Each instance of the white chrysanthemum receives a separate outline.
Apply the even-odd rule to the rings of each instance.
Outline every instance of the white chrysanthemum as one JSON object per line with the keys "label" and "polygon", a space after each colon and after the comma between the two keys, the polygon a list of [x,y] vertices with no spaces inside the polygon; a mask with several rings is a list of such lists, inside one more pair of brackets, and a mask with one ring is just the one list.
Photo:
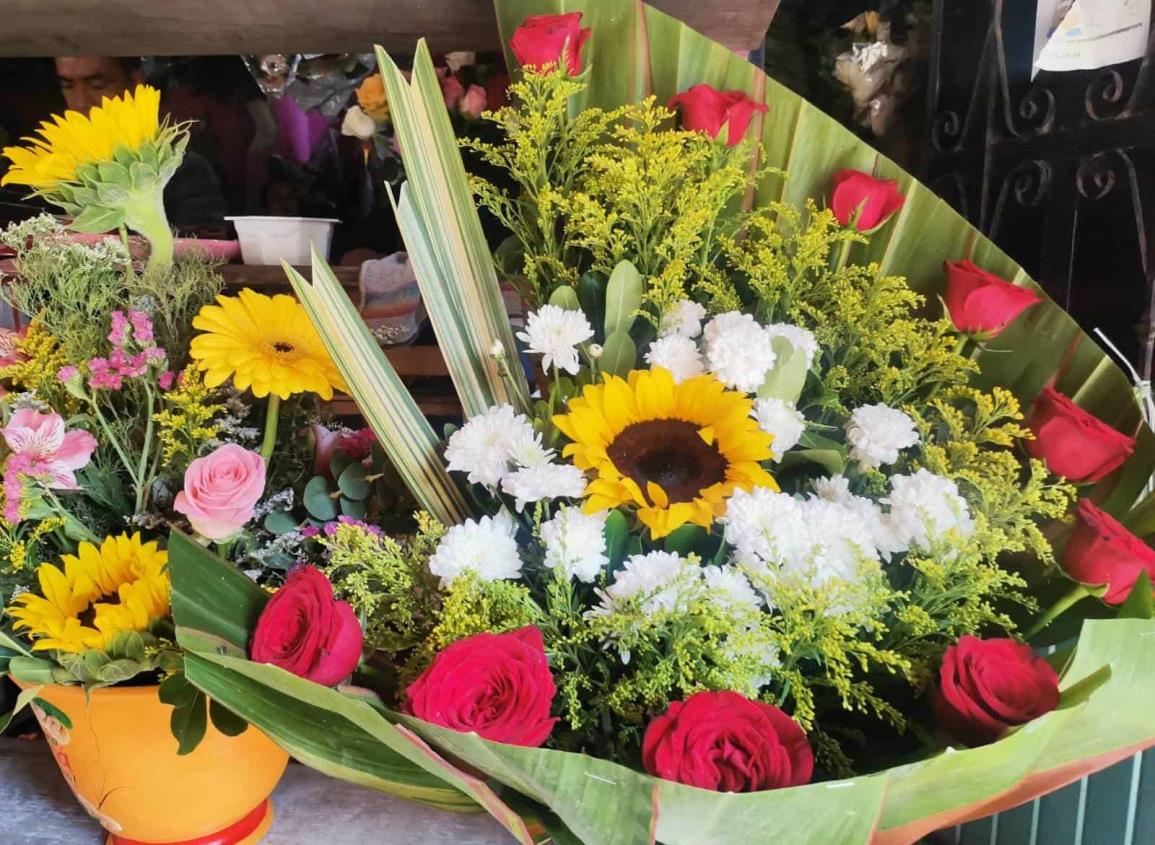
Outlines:
{"label": "white chrysanthemum", "polygon": [[702,575],[706,585],[713,598],[724,607],[737,610],[758,609],[764,605],[764,600],[755,590],[746,576],[738,568],[731,566],[707,566],[702,569]]}
{"label": "white chrysanthemum", "polygon": [[865,468],[875,468],[897,462],[900,451],[919,443],[919,437],[914,421],[902,411],[883,404],[864,405],[854,410],[845,427],[850,448],[849,455]]}
{"label": "white chrysanthemum", "polygon": [[689,338],[696,338],[702,331],[701,324],[707,313],[705,307],[698,303],[684,299],[677,303],[662,316],[659,334],[662,338],[669,335],[679,335]]}
{"label": "white chrysanthemum", "polygon": [[812,483],[816,497],[836,503],[856,513],[870,528],[874,544],[881,556],[889,560],[893,555],[907,550],[908,546],[907,542],[895,534],[887,517],[877,503],[870,499],[853,494],[849,488],[849,481],[845,476],[840,475],[827,478],[815,479]]}
{"label": "white chrysanthemum", "polygon": [[526,504],[549,499],[566,498],[579,498],[585,490],[586,479],[582,471],[572,464],[541,463],[536,465],[521,468],[507,475],[502,479],[501,487],[504,492],[514,498],[516,509],[520,512]]}
{"label": "white chrysanthemum", "polygon": [[803,580],[817,587],[836,581],[851,583],[858,582],[863,566],[877,566],[878,556],[869,522],[854,509],[820,498],[799,499],[765,488],[757,488],[749,492],[738,490],[729,500],[725,518],[725,540],[735,548],[735,560],[740,564],[771,577],[786,576]]}
{"label": "white chrysanthemum", "polygon": [[672,334],[654,340],[646,354],[646,361],[653,367],[660,367],[670,371],[676,384],[704,373],[705,369],[696,342],[690,338],[679,334]]}
{"label": "white chrysanthemum", "polygon": [[474,572],[482,581],[511,580],[520,578],[522,563],[515,538],[516,527],[507,513],[500,513],[494,517],[485,516],[477,520],[468,520],[449,529],[440,541],[428,564],[431,573],[440,577],[443,588],[465,572]]}
{"label": "white chrysanthemum", "polygon": [[957,485],[954,481],[922,469],[911,475],[897,475],[891,478],[891,489],[889,497],[881,500],[891,508],[886,519],[892,532],[911,547],[926,551],[937,540],[953,531],[964,538],[973,533],[974,525],[967,503],[959,493]]}
{"label": "white chrysanthemum", "polygon": [[533,429],[532,424],[527,423],[523,425],[517,425],[510,429],[502,445],[505,451],[507,462],[515,467],[533,467],[548,463],[554,457],[554,450],[545,448],[542,444],[542,435]]}
{"label": "white chrysanthemum", "polygon": [[[503,405],[491,409],[469,420],[465,425],[450,436],[445,453],[448,470],[467,473],[468,482],[495,488],[510,468],[510,464],[529,465],[523,459],[540,453],[540,460],[548,460],[549,454],[541,447],[540,438],[524,415],[515,414],[511,406]],[[519,455],[515,461],[515,451]]]}
{"label": "white chrysanthemum", "polygon": [[786,323],[769,324],[764,328],[771,338],[778,337],[784,337],[790,342],[794,349],[804,352],[807,360],[807,370],[811,367],[819,349],[818,341],[812,332],[802,327]]}
{"label": "white chrysanthemum", "polygon": [[605,511],[587,515],[575,507],[563,507],[553,518],[543,523],[540,530],[542,540],[545,545],[544,565],[552,569],[560,568],[566,575],[587,583],[593,582],[608,563],[604,531],[606,518]]}
{"label": "white chrysanthemum", "polygon": [[774,461],[779,461],[784,454],[798,444],[806,427],[806,420],[793,404],[775,397],[771,397],[755,401],[753,414],[763,432],[772,435],[774,439],[771,446]]}
{"label": "white chrysanthemum", "polygon": [[529,353],[542,354],[542,365],[547,372],[554,366],[571,374],[577,374],[580,366],[577,346],[593,337],[595,332],[582,312],[547,304],[528,315],[525,329],[516,336],[527,343]]}
{"label": "white chrysanthemum", "polygon": [[712,318],[703,330],[705,356],[708,369],[729,387],[749,393],[755,392],[763,383],[776,358],[769,335],[761,325],[750,315],[737,312],[728,312]]}
{"label": "white chrysanthemum", "polygon": [[676,609],[688,591],[688,587],[700,579],[698,568],[676,553],[653,551],[643,555],[633,555],[625,561],[623,569],[616,574],[614,582],[599,592],[602,600],[600,605],[586,612],[595,616],[612,614],[626,600],[641,596],[641,609],[648,614]]}

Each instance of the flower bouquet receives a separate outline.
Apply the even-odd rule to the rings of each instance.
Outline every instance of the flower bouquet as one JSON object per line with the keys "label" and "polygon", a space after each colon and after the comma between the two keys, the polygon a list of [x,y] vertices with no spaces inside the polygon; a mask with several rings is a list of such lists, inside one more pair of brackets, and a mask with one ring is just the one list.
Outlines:
{"label": "flower bouquet", "polygon": [[[372,429],[423,510],[410,533],[384,533],[367,524],[340,524],[272,598],[196,543],[173,535],[174,613],[189,680],[317,770],[440,807],[489,811],[522,843],[912,843],[934,830],[1014,806],[1155,744],[1142,704],[1155,690],[1143,644],[1153,633],[1151,522],[1152,439],[1125,377],[1015,265],[926,189],[739,58],[640,3],[497,0],[496,10],[517,73],[510,106],[486,115],[505,135],[499,143],[466,142],[499,176],[467,180],[428,51],[420,45],[410,81],[383,53],[378,60],[409,177],[396,199],[397,218],[468,421],[441,437],[426,423],[320,259],[310,281],[289,270],[296,290]],[[501,307],[497,271],[521,290],[531,314],[515,338]],[[354,617],[364,635],[362,660],[350,682],[325,663],[352,650]],[[491,253],[480,231],[479,204],[503,223],[509,238]]]}
{"label": "flower bouquet", "polygon": [[115,239],[91,245],[73,241],[59,221],[45,215],[0,231],[1,240],[14,251],[18,278],[3,286],[3,296],[32,320],[25,331],[4,333],[0,361],[0,599],[0,676],[11,676],[21,690],[13,709],[32,708],[64,776],[83,806],[112,834],[134,841],[251,841],[271,823],[269,795],[287,764],[287,754],[224,705],[188,684],[173,622],[167,539],[175,526],[265,584],[280,584],[287,568],[336,526],[381,511],[392,475],[374,438],[320,421],[316,402],[344,385],[308,316],[293,298],[249,291],[226,297],[214,268],[192,258],[173,260],[160,194],[166,177],[178,166],[187,133],[157,120],[157,92],[143,87],[81,116],[72,112],[45,126],[40,140],[3,151],[15,164],[6,176],[61,204],[82,230],[123,225],[144,233],[154,244],[147,267],[135,267],[126,247]]}

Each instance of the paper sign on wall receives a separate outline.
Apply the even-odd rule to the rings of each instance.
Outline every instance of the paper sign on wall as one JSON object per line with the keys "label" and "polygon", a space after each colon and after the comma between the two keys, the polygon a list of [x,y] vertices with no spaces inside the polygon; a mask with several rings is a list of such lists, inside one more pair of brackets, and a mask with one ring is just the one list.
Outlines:
{"label": "paper sign on wall", "polygon": [[1038,0],[1035,36],[1035,55],[1034,70],[1063,71],[1098,68],[1139,58],[1146,53],[1151,11],[1151,0]]}

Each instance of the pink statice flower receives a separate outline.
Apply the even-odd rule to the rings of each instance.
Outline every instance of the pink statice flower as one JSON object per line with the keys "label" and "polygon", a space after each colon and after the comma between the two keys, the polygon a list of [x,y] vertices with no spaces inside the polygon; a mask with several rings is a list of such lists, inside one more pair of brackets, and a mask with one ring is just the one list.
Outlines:
{"label": "pink statice flower", "polygon": [[144,347],[153,345],[154,341],[154,332],[153,325],[150,318],[147,313],[137,310],[131,310],[129,313],[129,319],[132,325],[134,338],[138,344]]}
{"label": "pink statice flower", "polygon": [[130,339],[131,329],[130,321],[123,312],[119,310],[111,311],[110,322],[110,331],[108,337],[109,342],[113,344],[114,347],[121,348],[127,345]]}
{"label": "pink statice flower", "polygon": [[161,390],[168,391],[172,389],[176,381],[177,376],[172,370],[166,370],[157,376],[157,383]]}
{"label": "pink statice flower", "polygon": [[336,521],[331,521],[325,524],[323,528],[324,534],[328,537],[333,537],[341,526],[347,526],[359,528],[367,533],[376,537],[384,536],[382,530],[377,526],[372,525],[358,519],[345,515],[339,515]]}

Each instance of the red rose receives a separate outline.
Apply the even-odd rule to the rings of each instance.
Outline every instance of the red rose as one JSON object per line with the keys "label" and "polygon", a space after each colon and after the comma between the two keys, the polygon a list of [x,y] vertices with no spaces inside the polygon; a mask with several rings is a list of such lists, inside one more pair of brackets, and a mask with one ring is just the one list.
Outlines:
{"label": "red rose", "polygon": [[728,691],[704,692],[694,694],[684,701],[671,703],[666,712],[648,724],[643,741],[643,764],[646,771],[658,777],[702,788],[730,792],[749,792],[800,785],[809,782],[813,771],[813,753],[802,728],[779,708]]}
{"label": "red rose", "polygon": [[1010,639],[982,640],[972,636],[965,636],[944,654],[940,674],[940,685],[934,695],[934,706],[940,725],[952,739],[973,746],[995,741],[1011,727],[1023,724],[1048,713],[1056,707],[1059,699],[1059,681],[1054,669],[1043,659],[1034,655],[1030,647]]}
{"label": "red rose", "polygon": [[332,586],[327,577],[312,565],[295,568],[287,577],[284,585],[270,598],[259,619],[250,646],[251,659],[256,662],[273,664],[308,680],[327,686],[335,685],[350,675],[360,662],[364,634],[349,603],[334,599]]}
{"label": "red rose", "polygon": [[1143,570],[1155,583],[1155,551],[1129,531],[1116,520],[1086,499],[1081,499],[1077,508],[1078,523],[1062,554],[1062,567],[1072,579],[1089,586],[1107,586],[1102,599],[1109,604],[1120,605],[1127,599]]}
{"label": "red rose", "polygon": [[510,41],[510,48],[523,68],[533,68],[542,74],[556,67],[561,51],[566,50],[566,64],[569,75],[576,76],[582,71],[581,49],[590,35],[591,30],[580,26],[582,14],[578,11],[566,14],[528,16],[521,26],[517,27]]}
{"label": "red rose", "polygon": [[836,218],[843,227],[852,225],[860,232],[874,231],[901,209],[906,199],[899,190],[897,180],[880,180],[859,170],[845,169],[835,173],[831,207]]}
{"label": "red rose", "polygon": [[1017,286],[980,268],[968,260],[944,263],[948,278],[945,302],[950,318],[958,332],[988,340],[997,336],[1027,308],[1041,301],[1041,297],[1031,289]]}
{"label": "red rose", "polygon": [[1122,465],[1134,450],[1135,441],[1105,424],[1048,385],[1039,396],[1026,420],[1036,439],[1023,441],[1029,455],[1044,461],[1051,472],[1075,483],[1095,483]]}
{"label": "red rose", "polygon": [[769,107],[753,100],[743,91],[727,91],[721,92],[706,84],[698,84],[683,92],[672,97],[668,104],[668,108],[681,110],[683,128],[694,131],[701,131],[716,139],[728,125],[727,146],[735,146],[743,139],[755,112],[766,113]]}
{"label": "red rose", "polygon": [[557,719],[549,716],[556,688],[549,668],[541,631],[533,625],[501,634],[482,633],[455,642],[439,653],[427,669],[406,691],[407,712],[423,720],[461,732],[474,732],[488,740],[530,747],[541,746],[549,736]]}

